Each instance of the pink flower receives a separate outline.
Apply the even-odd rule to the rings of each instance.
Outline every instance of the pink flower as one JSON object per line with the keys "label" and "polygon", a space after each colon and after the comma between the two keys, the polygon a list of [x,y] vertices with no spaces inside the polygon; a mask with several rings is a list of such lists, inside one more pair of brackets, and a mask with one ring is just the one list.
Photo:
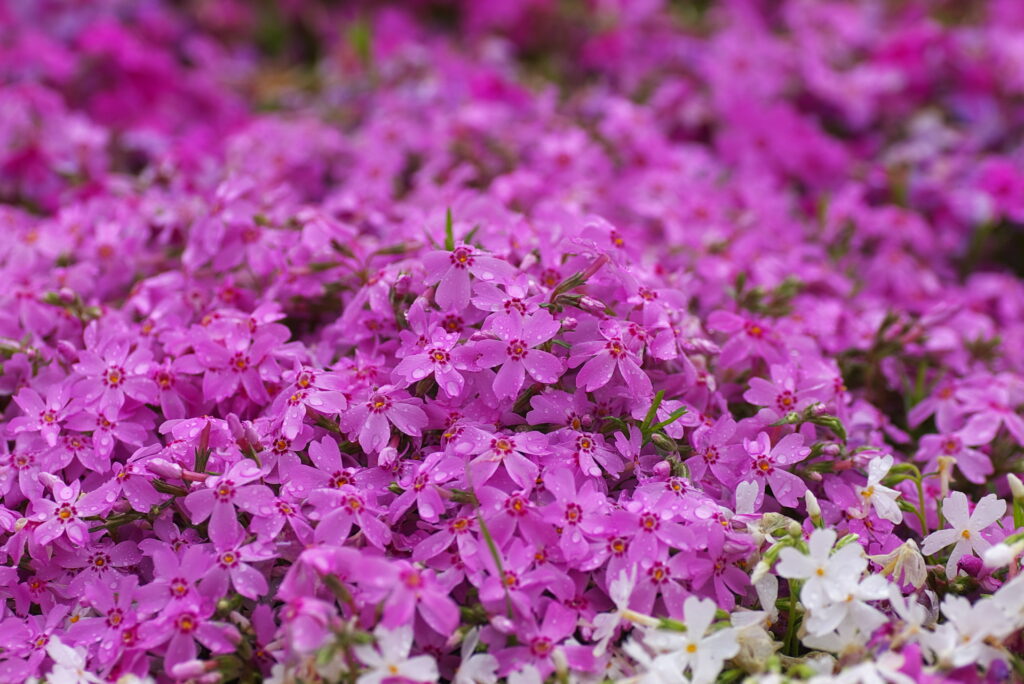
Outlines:
{"label": "pink flower", "polygon": [[210,518],[209,529],[210,538],[214,543],[229,544],[238,537],[242,530],[235,507],[253,514],[268,513],[273,499],[273,492],[263,484],[248,484],[261,477],[262,470],[252,461],[243,460],[234,464],[223,475],[207,477],[204,488],[190,493],[183,502],[192,516],[192,522],[196,524]]}
{"label": "pink flower", "polygon": [[541,310],[528,316],[513,316],[505,314],[494,314],[488,320],[485,330],[499,339],[482,339],[469,346],[475,363],[480,368],[490,368],[500,364],[500,368],[494,378],[492,388],[498,398],[516,398],[523,385],[527,371],[535,381],[546,384],[555,384],[563,372],[563,363],[554,354],[534,348],[553,338],[559,332],[560,324],[547,311]]}
{"label": "pink flower", "polygon": [[414,616],[417,612],[433,630],[446,636],[452,633],[459,625],[459,612],[457,604],[449,597],[447,588],[439,583],[433,572],[413,565],[407,562],[400,562],[397,567],[398,577],[389,596],[384,603],[384,609],[381,624],[389,629],[412,623]]}
{"label": "pink flower", "polygon": [[420,401],[409,396],[409,394],[387,384],[371,392],[364,401],[354,402],[339,424],[351,437],[356,436],[361,447],[367,452],[378,453],[387,445],[391,435],[391,425],[406,435],[417,437],[428,424],[427,416],[419,406]]}
{"label": "pink flower", "polygon": [[422,352],[409,355],[402,359],[395,367],[393,375],[402,380],[402,386],[407,386],[433,375],[438,385],[447,396],[453,398],[461,393],[465,384],[465,380],[460,372],[470,369],[471,365],[465,349],[455,347],[461,337],[457,334],[449,334],[440,329],[435,329],[425,344]]}
{"label": "pink flower", "polygon": [[36,390],[28,387],[24,388],[13,398],[26,415],[13,418],[7,425],[11,434],[15,435],[25,432],[39,432],[49,446],[56,446],[61,429],[61,423],[76,411],[67,383],[56,383],[47,388],[45,402]]}
{"label": "pink flower", "polygon": [[442,309],[452,311],[462,311],[469,305],[471,293],[470,274],[484,281],[509,282],[514,276],[516,271],[512,265],[466,245],[458,245],[451,251],[432,251],[423,255],[422,261],[426,271],[426,284],[438,283],[434,298]]}
{"label": "pink flower", "polygon": [[725,367],[734,366],[750,357],[759,357],[772,364],[784,362],[784,356],[780,349],[781,341],[773,329],[765,322],[722,310],[711,313],[707,320],[708,328],[729,334],[730,338],[722,348],[718,363]]}
{"label": "pink flower", "polygon": [[84,378],[76,384],[76,392],[82,394],[84,402],[91,403],[98,400],[102,410],[121,405],[126,395],[142,403],[157,403],[157,386],[149,376],[153,356],[148,349],[138,348],[129,353],[128,341],[114,338],[106,343],[101,355],[89,349],[79,352],[79,361],[73,368]]}
{"label": "pink flower", "polygon": [[755,506],[759,506],[764,494],[765,485],[770,484],[775,497],[782,505],[792,507],[798,505],[798,500],[807,489],[806,484],[797,476],[789,472],[785,468],[806,458],[810,453],[810,447],[803,447],[803,437],[797,433],[786,435],[772,448],[767,432],[761,432],[755,440],[744,439],[744,447],[749,457],[747,472],[740,475],[742,481],[754,481],[759,488]]}
{"label": "pink flower", "polygon": [[569,367],[576,367],[583,364],[576,377],[576,385],[587,392],[591,392],[604,386],[610,381],[616,369],[633,395],[638,398],[647,397],[653,393],[651,380],[640,367],[641,361],[639,355],[624,342],[622,326],[614,321],[607,320],[600,323],[599,332],[605,341],[592,341],[580,342],[572,346],[569,359]]}

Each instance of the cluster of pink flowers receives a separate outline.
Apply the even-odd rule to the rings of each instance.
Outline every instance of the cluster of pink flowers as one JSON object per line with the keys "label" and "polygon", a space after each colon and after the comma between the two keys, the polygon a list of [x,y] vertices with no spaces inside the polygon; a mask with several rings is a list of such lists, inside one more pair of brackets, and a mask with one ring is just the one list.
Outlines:
{"label": "cluster of pink flowers", "polygon": [[1024,106],[1024,6],[1017,0],[973,2],[806,0],[681,3],[631,0],[361,3],[101,0],[89,3],[13,2],[0,7],[0,268],[7,286],[0,293],[0,682],[435,682],[479,683],[784,681],[995,682],[1024,676],[1024,416]]}

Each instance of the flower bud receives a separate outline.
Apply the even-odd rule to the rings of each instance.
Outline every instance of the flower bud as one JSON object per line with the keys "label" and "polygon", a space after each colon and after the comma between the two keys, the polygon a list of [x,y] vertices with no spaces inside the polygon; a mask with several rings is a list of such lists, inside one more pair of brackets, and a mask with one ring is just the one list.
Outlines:
{"label": "flower bud", "polygon": [[805,504],[807,509],[808,515],[815,527],[823,527],[823,521],[820,506],[814,494],[809,489],[805,493]]}
{"label": "flower bud", "polygon": [[1013,473],[1007,473],[1007,479],[1014,501],[1020,501],[1024,500],[1024,483]]}
{"label": "flower bud", "polygon": [[969,576],[977,578],[982,572],[984,568],[983,560],[973,555],[963,555],[958,562],[958,568],[964,571]]}
{"label": "flower bud", "polygon": [[660,478],[667,478],[671,472],[671,466],[668,462],[663,460],[655,464],[652,470],[655,477]]}
{"label": "flower bud", "polygon": [[949,494],[950,488],[949,488],[952,477],[953,468],[957,461],[954,457],[946,456],[938,456],[938,469],[940,482],[941,496],[946,498]]}
{"label": "flower bud", "polygon": [[150,460],[145,464],[148,471],[160,477],[170,479],[182,479],[183,475],[183,470],[180,465],[171,462],[161,458],[155,458]]}
{"label": "flower bud", "polygon": [[205,661],[194,659],[178,663],[171,668],[171,675],[178,679],[192,679],[206,674],[212,669],[216,667],[216,661]]}

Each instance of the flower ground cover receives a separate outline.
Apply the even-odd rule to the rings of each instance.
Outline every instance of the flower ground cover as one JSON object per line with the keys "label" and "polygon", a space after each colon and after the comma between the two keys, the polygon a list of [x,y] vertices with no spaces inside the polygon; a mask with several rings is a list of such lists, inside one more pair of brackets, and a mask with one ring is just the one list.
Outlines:
{"label": "flower ground cover", "polygon": [[1024,417],[1024,6],[1016,0],[816,0],[693,2],[650,0],[319,2],[15,0],[0,4],[0,350],[3,441],[0,460],[0,682],[512,682],[1004,682],[1024,679]]}

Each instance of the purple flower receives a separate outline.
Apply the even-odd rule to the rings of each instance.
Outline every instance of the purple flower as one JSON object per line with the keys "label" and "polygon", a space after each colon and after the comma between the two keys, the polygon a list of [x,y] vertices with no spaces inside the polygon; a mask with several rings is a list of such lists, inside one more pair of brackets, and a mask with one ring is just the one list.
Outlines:
{"label": "purple flower", "polygon": [[39,432],[50,447],[56,446],[61,429],[61,423],[76,411],[67,383],[52,384],[47,388],[45,401],[36,390],[28,387],[24,388],[13,398],[25,415],[12,418],[8,424],[9,433],[15,435],[26,432]]}
{"label": "purple flower", "polygon": [[455,348],[460,338],[458,334],[449,334],[440,329],[435,329],[421,351],[405,357],[395,367],[393,374],[403,382],[402,386],[407,386],[433,375],[439,387],[448,397],[455,398],[461,393],[465,385],[465,380],[460,372],[471,368],[465,348]]}
{"label": "purple flower", "polygon": [[544,508],[544,519],[560,530],[559,546],[569,564],[577,564],[587,556],[589,549],[589,538],[599,535],[604,531],[606,523],[604,517],[605,498],[599,493],[592,480],[588,480],[578,489],[572,473],[566,468],[557,468],[544,472],[544,485],[556,499]]}
{"label": "purple flower", "polygon": [[439,306],[448,311],[462,311],[469,305],[471,293],[470,274],[484,281],[509,282],[514,276],[516,271],[511,264],[478,251],[467,245],[458,245],[451,251],[433,251],[422,255],[422,262],[426,270],[426,284],[437,284],[435,298]]}
{"label": "purple flower", "polygon": [[574,344],[570,352],[569,367],[582,366],[577,374],[576,381],[577,387],[590,392],[605,386],[611,379],[614,372],[618,370],[628,389],[636,398],[645,398],[653,393],[651,380],[640,366],[641,360],[638,354],[627,345],[623,338],[622,326],[615,321],[601,321],[599,331],[604,341],[587,341]]}
{"label": "purple flower", "polygon": [[355,402],[342,419],[340,425],[351,437],[357,437],[360,446],[367,452],[378,453],[387,445],[391,435],[391,425],[406,435],[417,437],[428,424],[427,416],[419,406],[419,400],[410,397],[408,393],[397,389],[392,386],[383,386],[369,393],[365,401]]}
{"label": "purple flower", "polygon": [[799,477],[788,472],[785,468],[806,458],[810,453],[810,447],[803,447],[803,437],[797,433],[786,435],[772,448],[767,432],[761,432],[755,440],[744,439],[744,447],[749,457],[747,472],[741,474],[741,481],[754,481],[758,488],[757,502],[755,506],[760,506],[766,484],[770,484],[775,497],[782,505],[792,507],[798,505],[798,500],[808,488]]}
{"label": "purple flower", "polygon": [[193,523],[197,524],[209,518],[209,536],[214,543],[231,544],[242,531],[238,518],[236,507],[253,514],[269,513],[273,500],[273,492],[263,484],[248,484],[261,477],[262,471],[254,462],[244,460],[236,463],[223,475],[207,477],[204,488],[189,494],[184,500],[184,504],[191,514]]}
{"label": "purple flower", "polygon": [[358,525],[363,535],[375,546],[382,549],[391,541],[392,532],[380,519],[381,511],[367,497],[367,493],[349,485],[336,489],[318,489],[309,496],[308,503],[314,506],[316,512],[310,517],[319,521],[315,529],[315,542],[342,545],[349,536],[353,525]]}
{"label": "purple flower", "polygon": [[412,623],[414,614],[418,613],[433,630],[443,635],[450,635],[459,625],[459,612],[457,604],[449,597],[447,588],[438,582],[433,572],[418,567],[406,562],[397,563],[398,577],[389,596],[384,603],[384,609],[381,624],[389,629]]}
{"label": "purple flower", "polygon": [[250,563],[264,561],[274,557],[262,544],[242,544],[242,533],[239,529],[239,534],[232,540],[215,543],[215,552],[209,569],[203,576],[200,588],[203,593],[212,597],[219,597],[227,594],[229,582],[240,595],[253,600],[257,600],[266,594],[269,588],[267,581],[263,574],[253,567]]}
{"label": "purple flower", "polygon": [[992,440],[991,428],[980,421],[970,421],[963,429],[945,434],[931,434],[922,436],[917,457],[926,461],[925,472],[934,472],[939,469],[938,460],[940,456],[955,458],[957,467],[969,481],[978,484],[984,484],[987,477],[995,471],[988,455],[972,447],[988,444]]}
{"label": "purple flower", "polygon": [[390,519],[393,525],[415,502],[420,518],[433,524],[446,509],[445,503],[439,491],[439,486],[455,477],[464,467],[463,460],[447,455],[443,452],[434,452],[426,457],[422,462],[414,465],[400,481],[405,490],[389,506],[391,513]]}
{"label": "purple flower", "polygon": [[157,403],[157,385],[149,377],[152,355],[148,349],[140,348],[130,352],[127,340],[115,339],[107,342],[100,354],[88,349],[79,352],[79,361],[74,367],[74,371],[85,377],[76,384],[75,390],[87,404],[98,400],[102,410],[122,406],[125,395],[142,403]]}
{"label": "purple flower", "polygon": [[472,358],[478,367],[489,368],[500,365],[492,386],[497,398],[515,398],[521,389],[527,372],[535,381],[546,384],[555,384],[563,372],[563,363],[551,353],[534,348],[553,338],[559,332],[560,324],[547,311],[541,310],[528,316],[513,316],[505,314],[494,314],[489,318],[485,330],[499,339],[482,339],[471,345]]}
{"label": "purple flower", "polygon": [[289,440],[295,439],[299,433],[307,414],[307,408],[330,415],[339,415],[349,407],[344,391],[347,387],[343,379],[336,374],[305,368],[296,373],[295,381],[278,395],[271,408],[274,413],[282,416],[282,434]]}
{"label": "purple flower", "polygon": [[203,601],[198,603],[183,602],[165,613],[158,619],[150,622],[150,628],[142,639],[142,645],[149,649],[165,644],[164,659],[164,667],[169,670],[178,664],[194,660],[198,654],[197,642],[215,654],[222,654],[232,652],[241,640],[241,636],[236,628],[226,623],[213,620],[214,607],[211,602]]}
{"label": "purple flower", "polygon": [[731,336],[722,348],[718,362],[724,367],[734,366],[750,357],[759,357],[772,364],[784,362],[784,357],[780,349],[780,341],[773,328],[763,321],[745,317],[722,310],[711,313],[707,320],[707,324],[710,329],[726,333]]}

